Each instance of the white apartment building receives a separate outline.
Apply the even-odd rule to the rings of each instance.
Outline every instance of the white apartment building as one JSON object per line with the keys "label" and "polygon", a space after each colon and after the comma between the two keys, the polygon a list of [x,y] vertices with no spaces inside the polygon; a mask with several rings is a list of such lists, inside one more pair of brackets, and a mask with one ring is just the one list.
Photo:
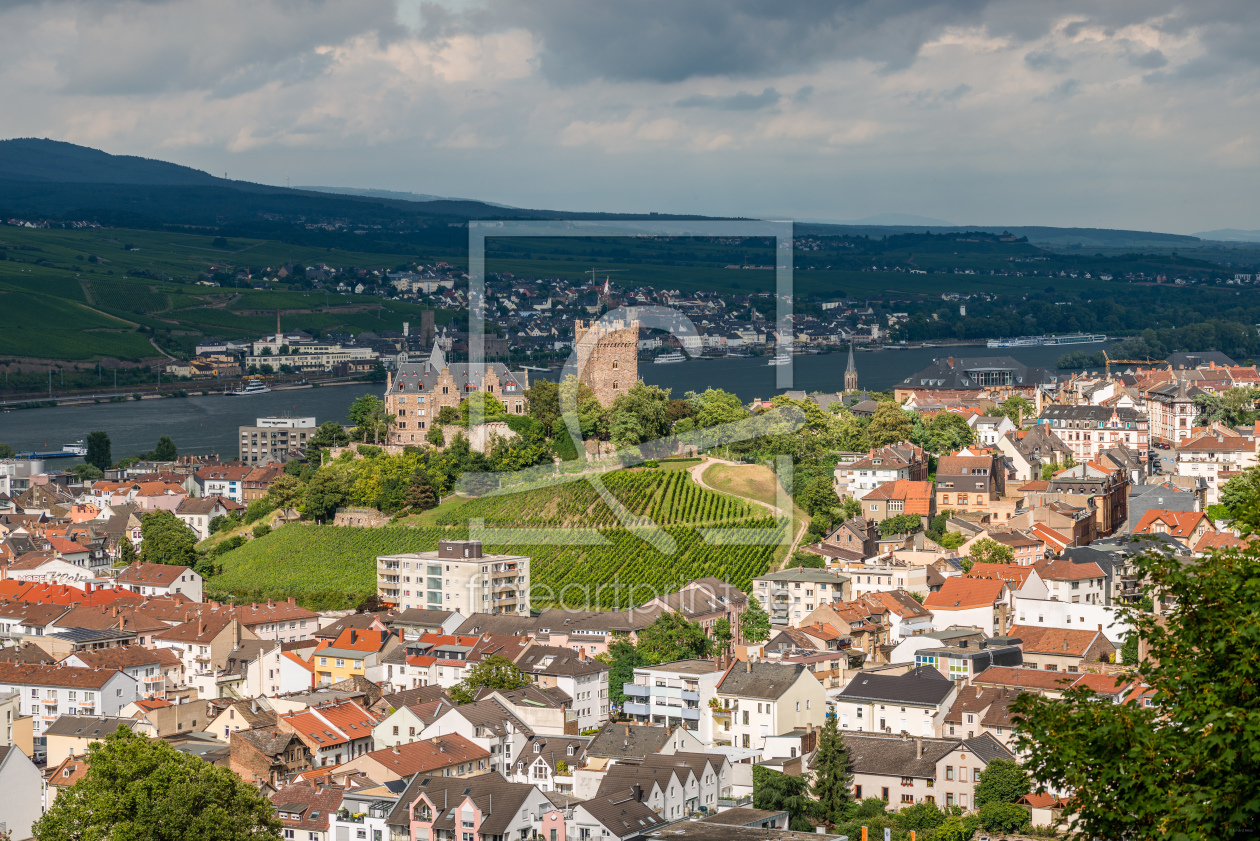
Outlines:
{"label": "white apartment building", "polygon": [[379,556],[377,560],[378,594],[382,600],[403,610],[415,608],[454,611],[470,616],[476,613],[504,613],[528,615],[530,611],[529,558],[524,556],[484,554],[481,542],[474,540],[441,540],[437,551]]}
{"label": "white apartment building", "polygon": [[695,732],[698,738],[707,745],[713,744],[713,716],[705,716],[702,699],[714,697],[717,685],[724,673],[716,669],[714,661],[703,659],[691,659],[671,662],[635,669],[632,683],[623,684],[622,690],[625,696],[624,713],[635,721],[646,723],[680,726]]}
{"label": "white apartment building", "polygon": [[274,461],[284,461],[289,452],[305,452],[308,438],[315,433],[316,417],[258,417],[254,426],[238,426],[239,446],[239,460],[245,463],[259,462],[260,457],[271,456]]}
{"label": "white apartment building", "polygon": [[810,726],[821,728],[825,724],[826,708],[826,694],[822,684],[804,665],[750,660],[742,663],[737,662],[721,677],[714,696],[718,701],[706,712],[714,718],[714,740],[716,744],[742,748],[763,749],[767,738]]}
{"label": "white apartment building", "polygon": [[140,698],[139,685],[135,679],[124,672],[80,668],[58,665],[42,665],[23,663],[0,663],[0,695],[15,691],[20,694],[20,715],[31,717],[35,755],[42,758],[46,753],[45,730],[63,714],[91,716],[119,716],[122,708]]}

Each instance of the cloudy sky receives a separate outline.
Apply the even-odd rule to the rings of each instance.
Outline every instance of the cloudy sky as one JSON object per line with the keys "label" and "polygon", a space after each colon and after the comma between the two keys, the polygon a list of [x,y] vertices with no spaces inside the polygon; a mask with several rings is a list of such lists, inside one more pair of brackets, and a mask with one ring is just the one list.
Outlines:
{"label": "cloudy sky", "polygon": [[766,0],[545,0],[3,0],[0,17],[0,136],[46,136],[122,153],[156,157],[253,181],[391,189],[480,198],[519,206],[590,210],[659,211],[841,221],[896,211],[967,223],[1108,226],[1188,233],[1220,227],[1260,229],[1260,3],[1255,0]]}

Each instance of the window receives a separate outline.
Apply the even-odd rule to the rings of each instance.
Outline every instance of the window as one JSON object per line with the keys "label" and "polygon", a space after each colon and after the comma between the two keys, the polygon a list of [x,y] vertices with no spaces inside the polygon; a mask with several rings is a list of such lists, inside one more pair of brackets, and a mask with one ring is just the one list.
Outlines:
{"label": "window", "polygon": [[885,804],[889,802],[889,787],[881,787],[881,798]]}
{"label": "window", "polygon": [[901,804],[914,804],[914,796],[911,794],[903,793],[901,796]]}
{"label": "window", "polygon": [[954,774],[954,766],[946,766],[945,773],[945,777],[947,781],[951,781],[955,779]]}

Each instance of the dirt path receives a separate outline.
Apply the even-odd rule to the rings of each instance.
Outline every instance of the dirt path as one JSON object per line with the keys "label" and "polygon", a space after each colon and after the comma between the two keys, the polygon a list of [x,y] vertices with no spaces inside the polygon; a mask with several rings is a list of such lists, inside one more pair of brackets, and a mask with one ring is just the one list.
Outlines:
{"label": "dirt path", "polygon": [[[734,467],[748,466],[736,462],[705,456],[700,463],[688,468],[691,478],[699,485],[705,489],[749,502],[767,509],[777,518],[790,518],[795,522],[794,512],[785,513],[779,506],[759,499],[716,488],[706,483],[703,478],[703,474],[710,466],[723,465]],[[797,549],[807,530],[808,522],[802,518],[796,531],[792,542],[781,563],[780,568],[790,559]]]}
{"label": "dirt path", "polygon": [[149,340],[149,342],[157,351],[168,359],[175,361],[177,358],[171,355],[162,349],[157,345],[152,337]]}

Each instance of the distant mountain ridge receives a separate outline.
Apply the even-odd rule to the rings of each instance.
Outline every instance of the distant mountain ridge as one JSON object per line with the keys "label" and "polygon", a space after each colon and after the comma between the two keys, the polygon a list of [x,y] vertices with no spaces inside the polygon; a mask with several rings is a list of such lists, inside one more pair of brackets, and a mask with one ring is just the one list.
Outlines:
{"label": "distant mountain ridge", "polygon": [[[386,190],[322,187],[289,188],[220,178],[195,168],[143,157],[112,154],[62,141],[34,138],[0,139],[0,212],[66,219],[94,219],[114,225],[276,226],[275,218],[319,217],[349,220],[352,225],[388,226],[435,219],[458,220],[517,218],[548,219],[651,219],[655,221],[723,218],[696,214],[584,213],[511,207],[488,202]],[[903,233],[980,231],[1009,232],[1049,247],[1165,247],[1203,242],[1194,236],[1110,229],[988,225],[959,226],[928,217],[896,213],[884,213],[848,222],[801,220],[795,226],[799,234],[883,237]],[[1233,241],[1260,241],[1260,232],[1225,229],[1198,235],[1206,239]]]}

